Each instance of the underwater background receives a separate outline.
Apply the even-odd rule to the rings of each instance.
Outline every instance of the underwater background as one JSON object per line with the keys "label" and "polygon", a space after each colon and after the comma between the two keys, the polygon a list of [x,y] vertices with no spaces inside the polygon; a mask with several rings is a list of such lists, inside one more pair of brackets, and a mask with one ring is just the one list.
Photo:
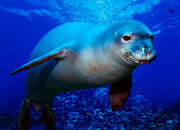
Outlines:
{"label": "underwater background", "polygon": [[[105,25],[110,25],[117,22],[131,19],[138,20],[146,24],[154,32],[154,45],[157,56],[156,60],[149,64],[140,66],[133,72],[133,86],[128,100],[121,110],[114,112],[111,111],[108,92],[109,86],[102,88],[83,90],[61,94],[54,99],[53,104],[53,108],[55,112],[57,121],[55,129],[82,130],[86,129],[91,130],[109,129],[110,130],[131,130],[135,129],[140,130],[156,130],[180,130],[180,0],[0,0],[0,87],[0,129],[17,129],[17,115],[21,104],[25,94],[25,84],[26,70],[13,76],[9,76],[10,72],[21,65],[27,62],[33,49],[41,38],[45,34],[53,28],[61,24],[74,21],[95,23]],[[36,113],[33,108],[31,111],[32,129],[44,129],[39,120],[40,113]]]}

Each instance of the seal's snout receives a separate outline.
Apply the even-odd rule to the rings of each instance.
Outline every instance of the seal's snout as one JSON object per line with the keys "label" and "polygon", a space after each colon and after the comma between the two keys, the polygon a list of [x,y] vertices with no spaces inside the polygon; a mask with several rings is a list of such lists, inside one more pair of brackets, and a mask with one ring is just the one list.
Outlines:
{"label": "seal's snout", "polygon": [[142,47],[137,46],[132,49],[131,54],[131,60],[136,63],[141,64],[147,64],[151,62],[154,58],[155,56],[155,52],[153,48],[153,47],[145,45]]}

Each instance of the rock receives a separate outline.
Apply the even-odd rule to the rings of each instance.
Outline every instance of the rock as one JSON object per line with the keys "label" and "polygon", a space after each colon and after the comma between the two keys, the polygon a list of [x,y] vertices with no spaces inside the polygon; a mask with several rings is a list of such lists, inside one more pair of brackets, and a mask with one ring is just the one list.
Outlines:
{"label": "rock", "polygon": [[[152,105],[144,96],[140,95],[135,96],[129,98],[127,102],[121,110],[114,112],[112,112],[109,102],[108,92],[108,88],[98,89],[86,90],[82,90],[61,94],[54,100],[53,105],[53,109],[56,114],[56,129],[70,129],[74,130],[79,129],[85,129],[89,130],[94,129],[106,129],[119,130],[152,129],[158,128],[159,129],[177,129],[180,127],[179,125],[180,115],[171,113],[169,114],[165,111],[158,111],[153,109]],[[37,123],[33,123],[32,129],[41,128],[41,126],[38,126],[38,122],[40,114],[35,114],[34,110],[31,114],[37,116],[32,121]],[[11,128],[17,128],[14,122],[11,124]]]}
{"label": "rock", "polygon": [[166,124],[170,125],[174,122],[172,120],[168,120],[167,122],[166,120]]}

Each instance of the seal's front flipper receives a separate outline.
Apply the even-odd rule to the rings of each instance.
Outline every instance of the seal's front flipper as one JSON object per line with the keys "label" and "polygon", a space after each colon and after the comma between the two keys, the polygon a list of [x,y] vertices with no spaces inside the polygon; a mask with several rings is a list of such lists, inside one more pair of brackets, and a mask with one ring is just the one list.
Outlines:
{"label": "seal's front flipper", "polygon": [[42,104],[41,120],[41,121],[45,126],[46,130],[53,130],[55,128],[56,118],[51,105],[50,103],[48,104]]}
{"label": "seal's front flipper", "polygon": [[68,49],[56,49],[52,51],[33,60],[23,65],[17,69],[13,71],[10,75],[14,75],[16,73],[30,68],[36,66],[45,62],[49,60],[55,59],[59,59],[59,60],[63,59],[69,55],[70,54],[70,50]]}
{"label": "seal's front flipper", "polygon": [[131,87],[132,83],[132,74],[129,75],[129,76],[117,82],[112,84],[109,91],[109,96],[111,107],[113,111],[118,110],[121,108],[126,101],[128,97]]}
{"label": "seal's front flipper", "polygon": [[21,106],[18,117],[18,124],[19,130],[29,130],[30,128],[30,113],[31,101],[27,99],[24,99],[24,100]]}

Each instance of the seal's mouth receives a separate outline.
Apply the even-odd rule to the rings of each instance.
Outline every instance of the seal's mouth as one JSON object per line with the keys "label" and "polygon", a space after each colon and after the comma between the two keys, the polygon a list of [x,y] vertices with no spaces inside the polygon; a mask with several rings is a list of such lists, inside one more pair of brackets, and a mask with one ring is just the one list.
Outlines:
{"label": "seal's mouth", "polygon": [[151,62],[151,61],[155,59],[155,56],[149,55],[145,58],[147,59],[138,59],[135,57],[130,53],[129,56],[130,60],[135,63],[138,64],[147,64]]}

